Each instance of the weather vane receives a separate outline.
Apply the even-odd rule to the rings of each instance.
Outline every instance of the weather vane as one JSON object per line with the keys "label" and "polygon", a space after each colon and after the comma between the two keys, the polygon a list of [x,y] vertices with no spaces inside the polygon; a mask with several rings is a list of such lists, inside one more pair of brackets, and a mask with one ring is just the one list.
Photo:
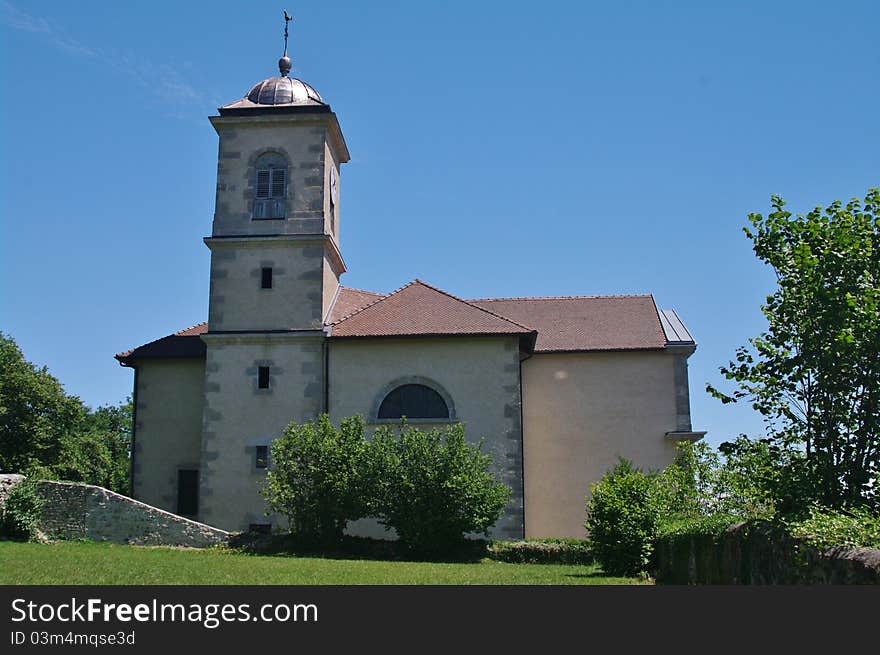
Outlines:
{"label": "weather vane", "polygon": [[288,36],[288,24],[294,18],[288,14],[286,10],[283,11],[285,21],[284,38],[285,45],[284,46],[284,56],[288,55],[287,54]]}
{"label": "weather vane", "polygon": [[288,40],[288,24],[293,18],[284,9],[283,13],[285,22],[284,35],[284,51],[282,56],[279,60],[279,69],[282,77],[286,77],[290,72],[292,63],[287,54]]}

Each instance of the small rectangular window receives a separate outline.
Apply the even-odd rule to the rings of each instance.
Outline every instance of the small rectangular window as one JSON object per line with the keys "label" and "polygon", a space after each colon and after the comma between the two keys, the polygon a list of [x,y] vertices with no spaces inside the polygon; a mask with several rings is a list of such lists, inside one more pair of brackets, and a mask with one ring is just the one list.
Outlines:
{"label": "small rectangular window", "polygon": [[271,524],[265,523],[250,523],[249,526],[249,532],[261,534],[271,534]]}
{"label": "small rectangular window", "polygon": [[261,446],[256,446],[255,457],[255,468],[260,469],[268,469],[269,447],[264,445],[263,445]]}
{"label": "small rectangular window", "polygon": [[270,267],[263,267],[261,270],[261,289],[271,289],[273,284],[273,269]]}
{"label": "small rectangular window", "polygon": [[260,366],[258,369],[258,388],[263,389],[268,389],[270,379],[269,374],[269,370],[270,370],[268,366]]}

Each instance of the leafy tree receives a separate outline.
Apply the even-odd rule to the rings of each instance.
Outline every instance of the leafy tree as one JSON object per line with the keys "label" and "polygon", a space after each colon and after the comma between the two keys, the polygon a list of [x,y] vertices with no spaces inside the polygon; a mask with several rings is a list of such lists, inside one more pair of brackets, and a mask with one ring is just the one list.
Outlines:
{"label": "leafy tree", "polygon": [[762,307],[769,328],[736,351],[735,360],[720,369],[726,378],[736,382],[739,388],[730,396],[707,384],[708,391],[726,403],[746,400],[764,415],[768,430],[768,444],[784,452],[796,449],[804,452],[803,469],[791,473],[806,476],[814,498],[827,506],[878,505],[877,480],[880,473],[880,309],[880,191],[871,188],[862,202],[854,198],[845,207],[837,200],[823,211],[819,206],[804,216],[791,216],[780,197],[772,196],[772,210],[768,215],[750,214],[746,233],[758,258],[773,268],[778,285]]}
{"label": "leafy tree", "polygon": [[339,428],[335,428],[325,413],[316,421],[289,424],[282,436],[271,444],[271,466],[261,491],[271,510],[282,514],[287,518],[292,533],[304,539],[327,543],[340,540],[347,521],[366,517],[372,495],[367,482],[366,454],[367,442],[364,437],[364,421],[360,416],[343,419]]}
{"label": "leafy tree", "polygon": [[60,382],[44,367],[40,368],[27,361],[13,339],[0,333],[0,471],[22,472],[31,477],[67,480],[99,485],[121,493],[129,494],[129,479],[132,403],[130,398],[117,406],[105,406],[91,412],[78,397],[66,394]]}
{"label": "leafy tree", "polygon": [[132,401],[130,397],[118,406],[107,405],[87,413],[73,437],[64,439],[61,459],[54,469],[55,476],[62,479],[98,485],[125,494],[130,493],[130,455],[132,416]]}
{"label": "leafy tree", "polygon": [[48,372],[46,367],[39,368],[25,360],[22,352],[12,338],[0,333],[0,471],[13,472],[25,471],[35,465],[53,466],[61,460],[64,440],[73,437],[84,418],[85,410],[79,398],[66,395],[60,382]]}
{"label": "leafy tree", "polygon": [[413,552],[428,555],[448,554],[462,544],[467,533],[478,533],[488,536],[488,531],[502,515],[511,493],[509,486],[497,480],[492,470],[492,457],[481,451],[482,443],[475,446],[466,442],[464,427],[459,422],[443,430],[433,429],[427,432],[405,425],[397,437],[388,426],[377,430],[371,441],[371,467],[377,514],[384,525],[395,529],[402,543]]}

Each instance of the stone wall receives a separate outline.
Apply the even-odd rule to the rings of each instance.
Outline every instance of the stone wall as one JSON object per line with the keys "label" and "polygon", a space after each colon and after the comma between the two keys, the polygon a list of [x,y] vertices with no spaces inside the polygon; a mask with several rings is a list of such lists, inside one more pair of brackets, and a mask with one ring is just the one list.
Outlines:
{"label": "stone wall", "polygon": [[[44,502],[39,530],[46,538],[62,540],[84,539],[141,545],[156,545],[202,547],[227,543],[230,533],[170,513],[100,487],[74,483],[37,481],[37,490]],[[25,479],[19,476],[17,482]]]}
{"label": "stone wall", "polygon": [[673,584],[753,584],[758,585],[791,584],[880,584],[880,549],[835,547],[824,552],[811,547],[774,525],[759,522],[733,525],[720,537],[708,535],[685,535],[662,539],[657,544],[655,575],[658,583]]}

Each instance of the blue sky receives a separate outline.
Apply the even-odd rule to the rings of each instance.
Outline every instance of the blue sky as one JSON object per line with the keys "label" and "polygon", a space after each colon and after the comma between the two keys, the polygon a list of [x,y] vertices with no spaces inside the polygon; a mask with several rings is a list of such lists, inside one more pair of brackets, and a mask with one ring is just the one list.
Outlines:
{"label": "blue sky", "polygon": [[747,407],[722,406],[703,391],[706,382],[720,383],[718,367],[763,326],[759,305],[772,287],[772,274],[757,261],[741,231],[749,211],[766,211],[771,193],[782,194],[795,212],[860,194],[880,183],[880,49],[876,37],[880,8],[877,2],[341,2],[75,2],[0,2],[2,69],[0,205],[0,329],[16,339],[30,360],[47,365],[69,390],[93,405],[117,402],[131,392],[132,372],[117,365],[111,355],[206,319],[209,253],[201,240],[211,229],[218,142],[206,117],[275,71],[281,48],[282,7],[295,14],[290,48],[295,74],[316,87],[337,113],[353,157],[340,176],[341,235],[349,286],[388,292],[417,276],[461,297],[652,293],[662,308],[676,308],[701,344],[689,367],[694,428],[709,430],[713,445],[741,432],[760,433],[761,419]]}

